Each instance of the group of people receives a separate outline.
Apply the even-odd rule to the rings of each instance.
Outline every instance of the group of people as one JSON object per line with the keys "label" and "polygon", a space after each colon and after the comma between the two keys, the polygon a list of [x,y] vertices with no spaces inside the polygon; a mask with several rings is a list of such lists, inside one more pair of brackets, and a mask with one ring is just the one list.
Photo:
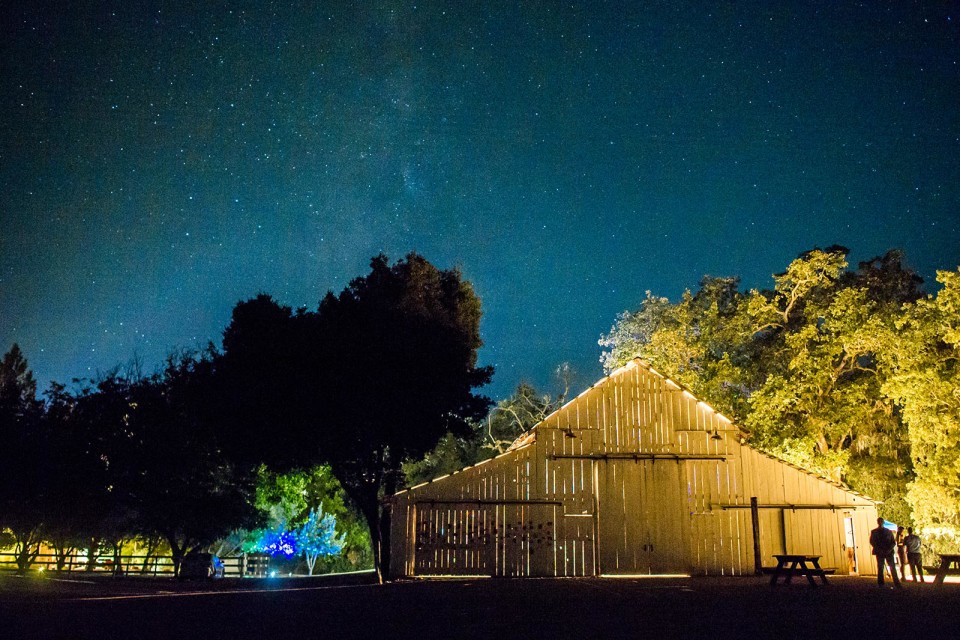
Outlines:
{"label": "group of people", "polygon": [[[906,582],[906,565],[909,564],[913,581],[924,582],[921,550],[922,542],[919,536],[915,534],[912,527],[898,527],[896,534],[885,526],[884,518],[877,518],[878,527],[871,531],[870,543],[877,561],[877,577],[878,585],[882,587],[884,583],[885,568],[889,567],[895,588],[901,588],[901,579]],[[899,560],[900,570],[900,577],[895,564],[895,552]]]}

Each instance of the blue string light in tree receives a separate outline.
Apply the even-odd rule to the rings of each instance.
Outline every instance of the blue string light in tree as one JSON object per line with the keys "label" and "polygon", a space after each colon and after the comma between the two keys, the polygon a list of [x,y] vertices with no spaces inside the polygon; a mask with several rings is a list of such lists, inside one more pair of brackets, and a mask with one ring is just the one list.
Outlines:
{"label": "blue string light in tree", "polygon": [[258,550],[275,557],[281,555],[288,560],[298,553],[295,535],[293,532],[280,529],[266,530],[257,545]]}

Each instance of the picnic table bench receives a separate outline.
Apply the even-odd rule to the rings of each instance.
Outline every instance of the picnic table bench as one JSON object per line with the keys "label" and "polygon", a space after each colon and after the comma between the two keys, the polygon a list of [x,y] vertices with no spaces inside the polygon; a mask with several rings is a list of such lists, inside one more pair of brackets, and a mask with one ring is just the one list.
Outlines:
{"label": "picnic table bench", "polygon": [[814,578],[819,577],[823,585],[828,584],[825,571],[819,565],[820,555],[791,554],[780,554],[772,556],[778,561],[771,578],[770,585],[775,586],[783,576],[785,584],[789,584],[794,576],[805,576],[811,586],[818,586]]}
{"label": "picnic table bench", "polygon": [[943,584],[944,580],[947,575],[960,575],[960,554],[939,554],[941,561],[939,567],[936,568],[936,576],[934,582],[935,585]]}

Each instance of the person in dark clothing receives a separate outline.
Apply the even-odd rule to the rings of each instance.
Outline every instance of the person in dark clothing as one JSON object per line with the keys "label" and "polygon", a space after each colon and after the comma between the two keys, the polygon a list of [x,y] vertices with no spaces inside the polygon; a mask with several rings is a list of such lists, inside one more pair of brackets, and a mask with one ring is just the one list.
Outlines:
{"label": "person in dark clothing", "polygon": [[896,545],[897,557],[900,573],[900,579],[904,582],[906,579],[906,567],[907,563],[906,550],[904,542],[906,532],[903,526],[898,526],[896,534]]}
{"label": "person in dark clothing", "polygon": [[921,547],[922,547],[922,542],[919,536],[915,534],[912,527],[907,529],[908,534],[904,539],[904,544],[906,551],[907,558],[911,570],[912,580],[916,582],[919,575],[919,582],[924,582]]}
{"label": "person in dark clothing", "polygon": [[877,518],[878,527],[871,531],[869,540],[877,562],[877,585],[883,587],[885,564],[889,567],[895,587],[900,588],[901,584],[896,570],[894,556],[896,545],[896,540],[893,532],[884,527],[884,518]]}

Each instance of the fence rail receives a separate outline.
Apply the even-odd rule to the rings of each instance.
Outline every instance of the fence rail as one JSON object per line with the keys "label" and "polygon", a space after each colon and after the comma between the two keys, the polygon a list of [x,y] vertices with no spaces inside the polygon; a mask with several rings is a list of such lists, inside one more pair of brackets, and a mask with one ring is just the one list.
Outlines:
{"label": "fence rail", "polygon": [[[149,576],[172,576],[174,572],[173,562],[171,556],[121,555],[120,560],[120,567],[123,574]],[[266,575],[269,557],[256,554],[245,554],[237,556],[229,556],[220,558],[224,564],[224,575],[230,577],[261,577]],[[116,571],[113,556],[104,556],[97,559],[92,569],[88,568],[88,561],[84,556],[69,555],[61,571],[68,572],[81,572],[112,573]],[[29,568],[34,571],[57,571],[57,559],[55,554],[46,553],[38,555]],[[16,570],[17,566],[14,553],[0,553],[0,569]]]}

